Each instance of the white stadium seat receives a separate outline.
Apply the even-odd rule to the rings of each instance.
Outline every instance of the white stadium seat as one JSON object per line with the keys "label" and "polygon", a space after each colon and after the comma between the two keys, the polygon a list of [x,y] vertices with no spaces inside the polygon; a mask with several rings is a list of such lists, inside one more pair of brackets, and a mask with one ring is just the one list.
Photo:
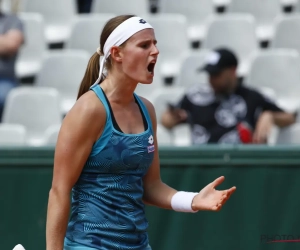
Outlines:
{"label": "white stadium seat", "polygon": [[299,99],[300,87],[300,58],[298,52],[295,50],[291,50],[280,49],[276,50],[271,50],[262,52],[255,57],[252,62],[250,70],[246,81],[249,86],[258,87],[264,87],[271,88],[275,91],[277,98],[295,98]]}
{"label": "white stadium seat", "polygon": [[268,40],[272,39],[274,30],[274,19],[282,14],[281,10],[282,6],[281,0],[262,0],[264,1],[258,0],[232,0],[228,7],[228,13],[245,13],[250,14],[254,16],[256,21],[256,33],[259,40]]}
{"label": "white stadium seat", "polygon": [[192,144],[192,132],[190,124],[182,124],[175,126],[172,130],[172,135],[174,138],[174,145],[183,147],[184,146],[191,146]]}
{"label": "white stadium seat", "polygon": [[276,144],[300,144],[300,123],[297,123],[290,126],[279,130],[279,134],[278,135]]}
{"label": "white stadium seat", "polygon": [[16,68],[16,73],[18,77],[28,77],[35,76],[39,72],[43,56],[47,52],[47,47],[45,38],[44,33],[44,20],[41,14],[33,13],[23,13],[18,15],[23,23],[24,27],[24,43],[21,48],[17,59]]}
{"label": "white stadium seat", "polygon": [[189,45],[187,34],[187,20],[184,15],[176,14],[157,14],[157,15],[145,18],[155,29],[155,35],[158,42],[157,46],[160,52],[159,59],[161,61],[160,68],[160,72],[163,77],[176,77],[178,74],[184,54],[190,50]]}
{"label": "white stadium seat", "polygon": [[44,141],[44,145],[49,146],[55,146],[57,142],[58,137],[61,126],[60,124],[56,125],[53,125],[47,128],[46,132],[45,130]]}
{"label": "white stadium seat", "polygon": [[15,124],[0,124],[0,146],[24,146],[26,141],[26,129],[23,125]]}
{"label": "white stadium seat", "polygon": [[187,53],[184,58],[181,65],[178,77],[176,78],[175,85],[180,86],[187,88],[190,86],[197,84],[204,84],[208,83],[208,77],[207,73],[199,70],[203,67],[206,61],[206,58],[209,52],[209,50],[202,50],[199,52]]}
{"label": "white stadium seat", "polygon": [[239,66],[238,71],[239,75],[246,75],[248,71],[249,64],[253,55],[259,50],[259,45],[256,37],[255,30],[255,20],[252,15],[240,14],[227,15],[221,16],[212,21],[208,29],[206,37],[203,44],[203,48],[208,49],[214,49],[218,47],[226,47],[232,50],[237,54],[239,61]]}
{"label": "white stadium seat", "polygon": [[68,38],[70,34],[72,21],[76,14],[76,1],[72,0],[53,0],[49,1],[33,0],[22,0],[21,3],[21,10],[24,12],[34,12],[42,14],[45,20],[45,36],[48,43],[58,43],[65,42]]}
{"label": "white stadium seat", "polygon": [[275,32],[274,37],[271,43],[271,48],[277,48],[296,49],[300,54],[300,42],[299,44],[300,36],[300,14],[293,14],[295,15],[287,16],[276,19],[275,28]]}
{"label": "white stadium seat", "polygon": [[148,0],[125,0],[127,1],[121,0],[94,0],[92,4],[92,13],[114,13],[117,15],[132,14],[137,15],[143,17],[149,13],[150,11],[150,5]]}
{"label": "white stadium seat", "polygon": [[154,107],[156,111],[156,114],[158,122],[159,123],[161,119],[161,117],[164,111],[168,108],[168,104],[177,104],[178,101],[184,96],[185,92],[183,87],[165,87],[154,91],[156,92],[153,93],[153,98],[152,99]]}
{"label": "white stadium seat", "polygon": [[27,133],[26,143],[34,146],[38,146],[43,144],[45,130],[50,126],[60,124],[62,120],[59,103],[60,103],[58,91],[52,88],[24,87],[19,87],[11,90],[7,97],[5,104],[3,115],[3,123],[18,124],[25,126]]}
{"label": "white stadium seat", "polygon": [[115,15],[111,14],[95,14],[93,15],[82,15],[75,19],[72,25],[72,28],[70,36],[66,42],[65,49],[73,49],[86,50],[91,57],[96,51],[99,46],[100,42],[100,38],[101,32],[107,21]]}
{"label": "white stadium seat", "polygon": [[157,124],[157,137],[158,145],[161,146],[172,146],[172,137],[170,131],[162,126],[161,124]]}
{"label": "white stadium seat", "polygon": [[180,14],[184,15],[187,19],[188,23],[187,31],[188,33],[188,38],[192,41],[198,41],[198,40],[202,41],[205,36],[206,32],[207,25],[206,23],[210,21],[210,17],[214,15],[214,4],[212,0],[200,0],[202,1],[188,0],[183,1],[181,0],[160,0],[159,9],[161,13]]}
{"label": "white stadium seat", "polygon": [[65,50],[61,52],[54,52],[48,55],[44,60],[40,71],[37,76],[35,81],[35,85],[41,87],[49,87],[57,89],[59,91],[61,98],[61,110],[63,113],[67,113],[75,103],[77,96],[80,84],[84,75],[89,59],[89,55],[87,51],[73,50]]}

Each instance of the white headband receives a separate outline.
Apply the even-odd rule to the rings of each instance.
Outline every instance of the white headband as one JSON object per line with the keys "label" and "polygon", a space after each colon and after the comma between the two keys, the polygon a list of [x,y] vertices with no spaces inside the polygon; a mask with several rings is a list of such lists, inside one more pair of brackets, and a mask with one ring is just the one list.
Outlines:
{"label": "white headband", "polygon": [[[109,57],[110,53],[110,49],[114,46],[119,46],[122,44],[132,36],[136,33],[142,30],[150,28],[153,29],[153,27],[143,19],[140,17],[131,17],[122,23],[116,28],[114,30],[110,35],[106,41],[104,45],[103,53],[104,53],[103,57],[100,62],[99,76],[97,80],[93,85],[93,86],[99,83],[100,82],[106,59]],[[98,50],[97,48],[97,52],[98,54]]]}

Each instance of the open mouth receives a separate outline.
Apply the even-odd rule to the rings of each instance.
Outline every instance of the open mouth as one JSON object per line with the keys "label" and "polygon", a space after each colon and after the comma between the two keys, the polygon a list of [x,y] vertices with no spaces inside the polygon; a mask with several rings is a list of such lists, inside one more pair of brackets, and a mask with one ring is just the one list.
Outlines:
{"label": "open mouth", "polygon": [[151,74],[155,74],[154,73],[155,62],[151,62],[148,66],[147,68],[149,73]]}

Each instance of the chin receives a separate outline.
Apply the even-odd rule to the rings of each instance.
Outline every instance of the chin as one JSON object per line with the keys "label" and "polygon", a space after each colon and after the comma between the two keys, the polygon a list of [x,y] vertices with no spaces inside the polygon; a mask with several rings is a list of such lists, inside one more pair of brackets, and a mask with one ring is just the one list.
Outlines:
{"label": "chin", "polygon": [[153,82],[153,78],[151,79],[144,79],[139,81],[140,84],[152,84]]}

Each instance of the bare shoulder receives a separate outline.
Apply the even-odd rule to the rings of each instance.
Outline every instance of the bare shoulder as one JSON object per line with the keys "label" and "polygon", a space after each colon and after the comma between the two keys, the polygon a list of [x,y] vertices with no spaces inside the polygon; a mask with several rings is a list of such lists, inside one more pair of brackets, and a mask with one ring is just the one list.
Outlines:
{"label": "bare shoulder", "polygon": [[139,96],[140,99],[142,100],[146,107],[151,117],[152,120],[152,117],[156,118],[155,108],[154,107],[152,103],[147,99],[143,97]]}
{"label": "bare shoulder", "polygon": [[85,116],[83,117],[88,118],[91,116],[95,118],[98,116],[105,115],[105,109],[102,103],[93,91],[88,91],[88,92],[81,96],[70,111],[71,112],[76,113],[77,116]]}
{"label": "bare shoulder", "polygon": [[80,130],[86,133],[97,135],[103,128],[105,124],[106,118],[106,114],[105,109],[102,103],[93,91],[89,91],[81,96],[66,116],[63,123],[70,128],[75,131]]}
{"label": "bare shoulder", "polygon": [[140,97],[141,101],[142,100],[146,107],[148,111],[151,118],[152,124],[153,127],[156,132],[157,122],[155,109],[152,103],[147,99],[143,97]]}

